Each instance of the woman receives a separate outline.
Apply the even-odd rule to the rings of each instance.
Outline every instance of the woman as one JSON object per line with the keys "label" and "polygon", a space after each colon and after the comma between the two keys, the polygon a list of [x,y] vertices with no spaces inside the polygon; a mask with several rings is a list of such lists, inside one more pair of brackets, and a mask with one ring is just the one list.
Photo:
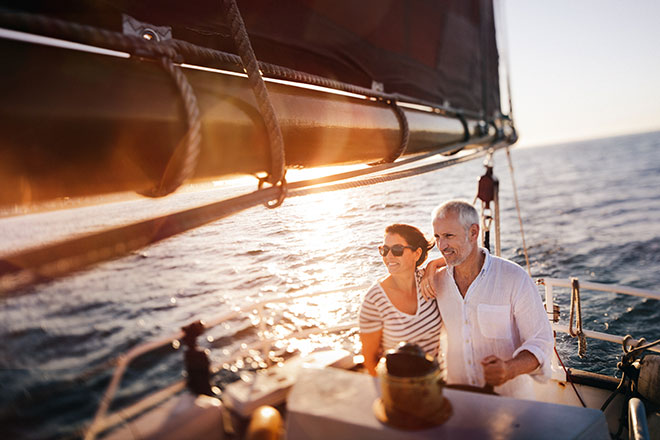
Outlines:
{"label": "woman", "polygon": [[[423,269],[417,268],[426,260],[428,252],[433,246],[416,227],[403,224],[392,224],[385,229],[384,244],[378,248],[389,274],[374,284],[367,292],[361,305],[359,315],[360,335],[365,366],[371,375],[376,375],[375,369],[381,355],[385,351],[397,347],[402,342],[416,343],[426,352],[434,357],[438,355],[440,334],[442,322],[435,298],[427,300],[421,294],[418,283],[423,275]],[[439,264],[437,260],[433,260],[434,268]]]}

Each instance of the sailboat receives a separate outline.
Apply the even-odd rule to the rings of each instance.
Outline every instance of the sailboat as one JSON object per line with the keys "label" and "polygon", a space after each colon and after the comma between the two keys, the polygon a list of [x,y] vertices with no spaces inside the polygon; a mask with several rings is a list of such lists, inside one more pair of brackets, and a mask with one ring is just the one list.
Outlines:
{"label": "sailboat", "polygon": [[[508,115],[502,112],[494,7],[489,1],[350,2],[302,1],[270,2],[248,1],[199,2],[191,12],[176,2],[127,2],[111,0],[91,3],[67,2],[54,7],[37,2],[5,2],[0,12],[0,48],[11,62],[6,68],[0,96],[0,123],[6,136],[0,141],[0,207],[22,210],[67,200],[132,191],[153,198],[169,196],[184,185],[243,174],[257,175],[257,190],[219,201],[4,255],[0,264],[0,291],[5,295],[76,272],[262,203],[275,210],[288,198],[391,181],[488,156],[517,142],[510,103]],[[210,385],[208,375],[215,369],[195,341],[206,330],[243,315],[245,311],[233,310],[136,347],[122,357],[84,437],[199,438],[209,436],[241,437],[250,420],[266,420],[289,438],[432,438],[455,436],[494,438],[604,438],[628,425],[630,438],[648,438],[655,419],[647,421],[645,405],[658,405],[658,371],[658,343],[558,326],[554,330],[623,343],[625,373],[622,380],[561,368],[555,358],[552,381],[538,388],[539,401],[526,401],[453,389],[444,390],[454,413],[442,426],[406,432],[379,422],[371,409],[381,390],[368,375],[361,373],[355,353],[338,349],[313,351],[305,356],[281,356],[274,347],[282,338],[268,331],[269,302],[253,304],[260,340],[226,357],[221,364],[252,368],[221,392]],[[186,346],[187,378],[119,410],[110,409],[112,400],[132,359],[169,345]],[[623,287],[545,278],[545,300],[550,318],[554,320],[554,287],[571,287],[579,305],[579,286],[660,299],[657,293]],[[367,164],[328,176],[293,181],[288,170],[318,166]],[[286,337],[292,340],[322,333],[355,329],[355,321],[301,330]],[[497,222],[497,199],[487,201]],[[286,408],[285,423],[273,408]]]}

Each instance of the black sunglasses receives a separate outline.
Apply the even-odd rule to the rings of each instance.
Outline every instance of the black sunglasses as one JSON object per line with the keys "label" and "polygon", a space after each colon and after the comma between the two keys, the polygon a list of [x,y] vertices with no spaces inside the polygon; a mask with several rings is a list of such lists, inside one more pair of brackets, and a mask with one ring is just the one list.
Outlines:
{"label": "black sunglasses", "polygon": [[393,245],[392,247],[385,245],[379,246],[378,248],[380,255],[384,257],[388,255],[389,251],[391,250],[393,255],[397,257],[398,257],[402,256],[405,248],[407,248],[412,250],[416,249],[410,246],[405,246],[398,244],[397,245]]}

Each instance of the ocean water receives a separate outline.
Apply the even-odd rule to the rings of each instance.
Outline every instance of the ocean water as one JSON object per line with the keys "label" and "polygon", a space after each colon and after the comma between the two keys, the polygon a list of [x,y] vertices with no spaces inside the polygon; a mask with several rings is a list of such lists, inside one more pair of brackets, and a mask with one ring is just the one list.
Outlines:
{"label": "ocean water", "polygon": [[[196,319],[213,317],[236,307],[249,309],[252,302],[302,293],[368,285],[385,271],[376,249],[386,225],[396,222],[414,223],[431,237],[430,211],[440,202],[452,198],[474,199],[478,177],[483,173],[482,159],[436,172],[374,186],[289,199],[275,211],[259,206],[154,245],[130,255],[56,281],[34,286],[0,299],[0,430],[4,438],[77,438],[95,412],[110,378],[112,361],[131,348],[174,331]],[[511,150],[533,277],[577,277],[584,280],[627,285],[659,291],[660,274],[660,132],[557,145]],[[117,224],[128,223],[142,215],[161,214],[217,198],[223,188],[176,195],[165,201],[142,200],[0,218],[0,240],[2,253]],[[656,301],[619,295],[584,291],[582,309],[585,328],[654,340],[660,338],[660,304]],[[166,348],[139,359],[128,372],[118,395],[118,406],[181,379],[181,352]],[[278,311],[272,319],[276,331],[354,318],[363,288],[355,288],[308,305]],[[506,154],[498,151],[493,158],[501,189],[502,256],[525,265]],[[606,374],[615,374],[621,346],[590,340],[585,359],[577,357],[577,341],[559,335],[556,345],[566,365]],[[205,345],[212,349],[212,359],[218,363],[231,350],[257,337],[246,320],[237,320],[210,331]],[[559,289],[556,295],[565,322],[568,318],[569,292]],[[349,332],[341,343],[356,347],[356,332]],[[317,338],[311,344],[323,345],[329,340]]]}

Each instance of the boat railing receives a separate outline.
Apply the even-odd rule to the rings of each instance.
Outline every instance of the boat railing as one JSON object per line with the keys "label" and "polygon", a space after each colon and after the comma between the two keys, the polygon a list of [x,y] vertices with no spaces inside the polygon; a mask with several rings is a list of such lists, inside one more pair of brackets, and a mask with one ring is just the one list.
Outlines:
{"label": "boat railing", "polygon": [[[162,338],[139,345],[117,358],[116,365],[112,378],[101,400],[96,414],[85,435],[85,440],[93,439],[102,432],[124,421],[132,418],[146,410],[157,405],[185,388],[185,380],[180,380],[166,388],[129,406],[110,413],[108,411],[128,366],[136,359],[145,354],[166,346],[171,345],[175,348],[180,348],[180,342],[184,336],[184,331],[180,330]],[[243,307],[233,307],[231,311],[202,320],[205,331],[234,319],[244,317],[257,316],[253,322],[257,327],[258,340],[248,344],[243,344],[223,358],[222,362],[211,364],[211,371],[216,372],[226,364],[231,364],[257,350],[265,359],[270,349],[274,343],[282,339],[281,337],[267,337],[267,326],[266,306],[281,303],[291,303],[302,299],[353,291],[364,291],[369,285],[363,285],[325,291],[313,292],[291,296],[270,299],[248,304]],[[332,326],[305,328],[298,327],[287,336],[288,339],[305,337],[313,334],[337,332],[357,328],[357,320],[352,320]]]}
{"label": "boat railing", "polygon": [[[572,279],[544,278],[537,280],[537,284],[545,285],[545,296],[546,310],[550,318],[551,324],[554,331],[563,333],[570,334],[570,325],[561,324],[554,319],[555,312],[552,309],[554,302],[555,292],[554,288],[572,288]],[[592,282],[580,281],[579,286],[581,291],[587,290],[594,291],[608,292],[657,300],[660,300],[660,293],[642,289],[620,285],[607,284]],[[638,339],[591,330],[583,329],[583,333],[586,337],[619,344],[623,344],[625,339],[627,344],[635,346],[641,341]],[[559,369],[557,356],[553,356],[553,369]],[[649,347],[649,350],[660,353],[660,346]]]}
{"label": "boat railing", "polygon": [[[125,371],[131,362],[144,354],[171,344],[176,348],[180,346],[179,342],[184,336],[184,331],[180,330],[162,338],[138,346],[118,358],[116,367],[110,383],[103,397],[95,418],[87,432],[86,439],[94,438],[97,434],[122,421],[132,418],[146,409],[156,405],[185,388],[185,382],[181,380],[167,388],[132,405],[108,414],[109,406],[115,395]],[[273,344],[283,338],[279,337],[268,337],[266,307],[278,303],[292,303],[301,299],[346,292],[364,290],[369,286],[365,285],[325,291],[308,293],[291,296],[270,299],[248,304],[243,307],[234,307],[231,311],[203,320],[204,329],[209,329],[237,318],[255,316],[253,323],[257,328],[257,340],[249,344],[243,344],[223,358],[222,362],[212,364],[212,371],[218,371],[224,364],[231,364],[257,350],[265,359]],[[590,282],[580,282],[581,289],[610,292],[660,300],[660,293],[619,285],[613,285]],[[314,334],[343,331],[356,328],[358,323],[354,320],[327,327],[298,328],[286,336],[289,339],[305,337]],[[537,281],[545,286],[546,305],[554,304],[554,287],[571,288],[571,280],[567,279],[545,278]],[[625,337],[591,330],[582,329],[586,337],[622,344]],[[569,334],[569,326],[555,322],[551,322],[554,331]],[[553,356],[553,369],[558,369],[558,359]],[[641,341],[629,338],[628,343],[635,345]],[[660,347],[656,346],[648,349],[660,353]],[[554,311],[547,311],[552,316]]]}

